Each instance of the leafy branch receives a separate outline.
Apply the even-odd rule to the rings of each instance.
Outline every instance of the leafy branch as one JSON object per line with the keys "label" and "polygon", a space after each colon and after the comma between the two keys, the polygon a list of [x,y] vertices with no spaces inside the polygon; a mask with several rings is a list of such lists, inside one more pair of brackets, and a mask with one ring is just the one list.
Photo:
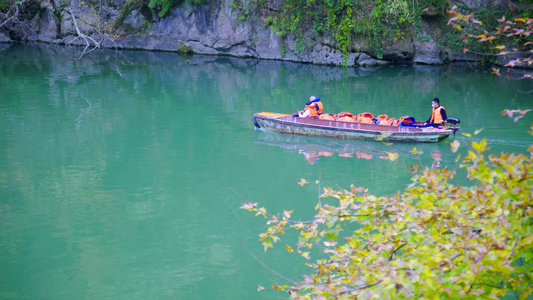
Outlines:
{"label": "leafy branch", "polygon": [[[461,33],[463,41],[467,45],[472,39],[485,46],[485,54],[504,58],[508,58],[503,67],[525,67],[529,68],[533,67],[533,18],[519,17],[515,17],[509,20],[503,15],[497,19],[494,25],[488,26],[473,13],[467,14],[462,13],[456,6],[449,11],[450,17],[448,24],[454,27]],[[524,79],[533,79],[533,75],[529,72],[517,77],[508,71],[508,77],[514,77]],[[500,69],[493,67],[493,73],[500,75]],[[477,52],[465,47],[462,52]]]}
{"label": "leafy branch", "polygon": [[[533,248],[533,199],[531,190],[533,186],[533,158],[522,154],[504,153],[497,155],[485,155],[489,149],[486,140],[471,143],[466,156],[460,160],[460,167],[465,169],[472,186],[449,183],[457,174],[447,169],[424,169],[415,174],[410,185],[401,193],[385,197],[370,196],[365,189],[352,186],[343,190],[324,188],[320,198],[323,202],[315,205],[316,213],[312,221],[307,223],[291,220],[293,210],[277,215],[267,214],[266,209],[250,202],[243,204],[241,208],[266,217],[269,228],[258,236],[266,251],[280,240],[285,231],[294,230],[299,234],[296,251],[310,262],[306,264],[315,271],[291,286],[275,286],[276,289],[290,291],[292,298],[306,298],[317,297],[334,298],[344,296],[360,298],[415,298],[425,297],[473,299],[504,296],[510,291],[524,300],[532,294]],[[529,110],[505,110],[502,114],[512,117],[526,114]],[[327,256],[311,262],[311,250],[315,245],[319,246],[318,254]],[[286,244],[285,249],[292,254],[295,250]],[[349,224],[358,224],[355,229],[350,229]],[[533,145],[526,150],[533,153]],[[453,142],[452,149],[460,146]],[[301,186],[309,183],[302,179]]]}

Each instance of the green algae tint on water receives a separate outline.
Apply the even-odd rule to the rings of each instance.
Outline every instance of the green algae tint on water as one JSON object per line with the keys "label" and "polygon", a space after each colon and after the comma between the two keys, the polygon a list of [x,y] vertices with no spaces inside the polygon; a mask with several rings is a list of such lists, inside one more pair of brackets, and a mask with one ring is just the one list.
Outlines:
{"label": "green algae tint on water", "polygon": [[[437,144],[385,144],[378,142],[352,141],[284,135],[254,130],[252,115],[260,111],[292,113],[301,108],[311,94],[321,98],[327,112],[368,112],[396,117],[409,115],[424,122],[430,115],[432,98],[439,97],[449,116],[460,118],[462,130],[455,136],[463,145],[486,138],[492,154],[503,151],[524,152],[533,140],[527,132],[533,120],[533,112],[517,122],[500,114],[503,109],[527,109],[533,107],[532,84],[528,81],[509,81],[491,74],[487,67],[468,64],[437,66],[416,65],[353,69],[256,60],[195,56],[183,57],[172,53],[122,52],[125,58],[118,62],[113,51],[94,52],[80,60],[68,59],[63,48],[4,44],[0,50],[0,299],[269,299],[286,296],[269,288],[271,284],[288,284],[255,261],[247,250],[272,269],[296,281],[310,269],[304,266],[305,259],[285,251],[285,243],[295,243],[295,235],[284,236],[275,249],[264,252],[257,235],[264,229],[264,220],[238,208],[245,202],[256,202],[272,211],[294,210],[293,217],[307,220],[312,217],[318,193],[316,179],[323,186],[345,188],[352,184],[368,188],[371,194],[388,195],[404,188],[410,181],[412,165],[457,169],[456,156],[467,152],[466,146],[453,155],[448,144],[453,138]],[[479,135],[469,138],[460,133],[472,133],[483,128]],[[303,178],[310,182],[305,188],[297,184]],[[460,170],[457,180],[467,182]]]}

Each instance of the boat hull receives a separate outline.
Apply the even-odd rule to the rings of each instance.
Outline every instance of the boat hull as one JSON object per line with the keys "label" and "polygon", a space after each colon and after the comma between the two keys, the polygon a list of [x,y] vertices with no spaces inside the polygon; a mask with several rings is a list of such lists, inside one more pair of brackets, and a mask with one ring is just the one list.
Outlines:
{"label": "boat hull", "polygon": [[439,129],[430,127],[424,128],[401,126],[378,125],[353,122],[348,122],[303,118],[295,117],[292,115],[262,112],[254,114],[253,120],[256,127],[280,133],[302,135],[329,137],[347,139],[374,140],[392,142],[421,143],[435,143],[444,140],[459,128],[450,128],[446,127]]}

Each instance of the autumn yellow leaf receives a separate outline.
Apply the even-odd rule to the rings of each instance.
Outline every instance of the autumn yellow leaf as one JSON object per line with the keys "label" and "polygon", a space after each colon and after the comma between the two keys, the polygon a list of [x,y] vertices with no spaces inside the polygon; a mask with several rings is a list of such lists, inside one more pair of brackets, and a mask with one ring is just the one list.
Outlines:
{"label": "autumn yellow leaf", "polygon": [[487,144],[486,139],[483,139],[482,141],[478,143],[476,142],[472,142],[472,146],[474,149],[475,150],[479,152],[483,152],[488,150],[491,148],[487,148]]}
{"label": "autumn yellow leaf", "polygon": [[497,49],[500,50],[505,49],[505,45],[499,45],[494,47],[493,48],[493,49]]}
{"label": "autumn yellow leaf", "polygon": [[273,248],[273,244],[272,241],[268,240],[264,240],[262,244],[264,248],[265,253],[266,252],[268,248]]}
{"label": "autumn yellow leaf", "polygon": [[286,244],[285,246],[286,250],[290,253],[293,253],[295,251],[290,246]]}
{"label": "autumn yellow leaf", "polygon": [[262,207],[258,209],[256,215],[256,216],[261,215],[263,215],[266,219],[267,215],[267,212],[265,208],[263,207]]}
{"label": "autumn yellow leaf", "polygon": [[399,157],[398,153],[392,153],[388,152],[388,156],[389,160],[394,161],[399,158]]}
{"label": "autumn yellow leaf", "polygon": [[457,140],[452,141],[454,142],[448,143],[450,145],[452,153],[456,153],[460,145],[460,142]]}
{"label": "autumn yellow leaf", "polygon": [[410,153],[414,155],[419,154],[423,154],[423,151],[422,150],[418,150],[415,146],[412,151]]}
{"label": "autumn yellow leaf", "polygon": [[475,130],[474,135],[477,135],[484,130],[484,128],[480,128],[482,129]]}
{"label": "autumn yellow leaf", "polygon": [[468,137],[472,137],[473,136],[469,133],[462,132],[461,134],[464,136]]}

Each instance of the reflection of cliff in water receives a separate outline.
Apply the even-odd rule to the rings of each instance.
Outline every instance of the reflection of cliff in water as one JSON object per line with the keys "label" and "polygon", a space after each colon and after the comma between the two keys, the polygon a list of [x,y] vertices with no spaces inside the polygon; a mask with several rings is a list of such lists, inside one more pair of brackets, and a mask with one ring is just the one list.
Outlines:
{"label": "reflection of cliff in water", "polygon": [[[365,141],[359,141],[313,137],[293,135],[285,135],[257,130],[254,135],[254,142],[257,144],[263,144],[280,147],[280,148],[303,155],[308,164],[313,164],[320,161],[321,158],[335,156],[350,158],[369,160],[374,159],[381,159],[394,161],[399,157],[400,153],[383,144]],[[404,156],[412,156],[409,154],[401,153]]]}

